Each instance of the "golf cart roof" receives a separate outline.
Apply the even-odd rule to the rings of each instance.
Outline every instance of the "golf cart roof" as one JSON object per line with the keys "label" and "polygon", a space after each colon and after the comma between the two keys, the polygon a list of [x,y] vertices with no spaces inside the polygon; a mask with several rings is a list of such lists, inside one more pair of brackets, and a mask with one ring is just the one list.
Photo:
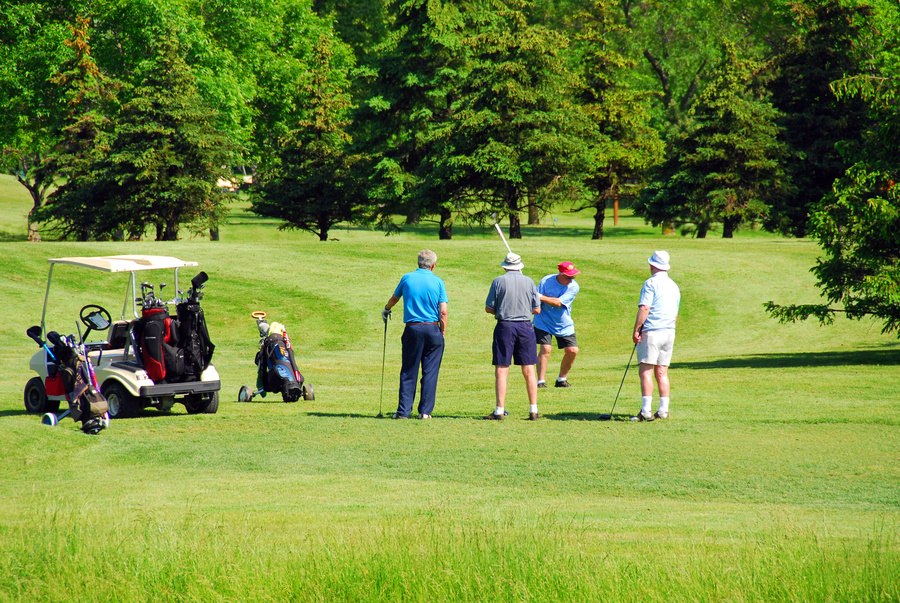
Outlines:
{"label": "golf cart roof", "polygon": [[99,270],[112,273],[195,266],[200,265],[196,262],[185,261],[169,256],[135,255],[122,255],[118,256],[84,257],[55,258],[47,260],[52,264],[66,264]]}

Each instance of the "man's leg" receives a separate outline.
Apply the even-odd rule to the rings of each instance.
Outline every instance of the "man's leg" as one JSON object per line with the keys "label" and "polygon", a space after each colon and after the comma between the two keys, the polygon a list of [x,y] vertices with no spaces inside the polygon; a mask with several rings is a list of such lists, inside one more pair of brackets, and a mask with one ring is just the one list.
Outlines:
{"label": "man's leg", "polygon": [[[503,366],[495,366],[495,385],[496,407],[499,409],[504,409],[508,383],[509,365]],[[536,391],[536,382],[535,384],[535,393]]]}
{"label": "man's leg", "polygon": [[668,366],[661,365],[657,365],[654,371],[660,394],[660,403],[658,413],[659,416],[664,418],[668,416],[668,412],[670,389],[670,384],[668,374]]}
{"label": "man's leg", "polygon": [[641,387],[642,401],[641,414],[646,417],[651,415],[651,409],[653,389],[653,380],[655,365],[644,363],[640,363],[639,368],[639,372]]}
{"label": "man's leg", "polygon": [[418,409],[419,415],[431,415],[435,406],[438,377],[444,348],[444,339],[438,325],[429,325],[425,338],[422,360],[422,374],[420,400]]}
{"label": "man's leg", "polygon": [[400,377],[399,400],[397,414],[404,417],[409,416],[414,402],[419,369],[424,343],[414,327],[407,325],[401,337],[402,349],[402,361]]}
{"label": "man's leg", "polygon": [[573,365],[578,352],[578,347],[566,347],[564,350],[564,356],[561,362],[560,371],[558,379],[562,380],[567,378],[567,376]]}
{"label": "man's leg", "polygon": [[535,365],[522,365],[522,372],[525,379],[526,387],[529,403],[532,408],[535,408],[537,404],[537,381]]}
{"label": "man's leg", "polygon": [[552,349],[552,344],[540,345],[540,350],[538,354],[537,365],[537,381],[545,381],[546,373]]}

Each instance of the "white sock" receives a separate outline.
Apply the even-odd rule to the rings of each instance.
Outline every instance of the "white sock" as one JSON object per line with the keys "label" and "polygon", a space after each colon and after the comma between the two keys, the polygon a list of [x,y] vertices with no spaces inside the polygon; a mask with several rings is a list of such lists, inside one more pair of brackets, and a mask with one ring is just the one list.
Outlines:
{"label": "white sock", "polygon": [[539,379],[538,382],[538,384],[545,383],[545,380],[543,379]]}
{"label": "white sock", "polygon": [[504,413],[504,408],[499,406],[495,408],[494,414],[497,415],[503,415]]}
{"label": "white sock", "polygon": [[558,377],[557,380],[557,382],[564,382],[568,379],[565,377]]}
{"label": "white sock", "polygon": [[641,414],[650,414],[652,406],[652,396],[642,396],[642,403]]}
{"label": "white sock", "polygon": [[537,414],[538,412],[538,406],[537,404],[534,404],[530,405],[530,413],[533,413]]}
{"label": "white sock", "polygon": [[669,397],[660,397],[659,412],[660,416],[668,413]]}

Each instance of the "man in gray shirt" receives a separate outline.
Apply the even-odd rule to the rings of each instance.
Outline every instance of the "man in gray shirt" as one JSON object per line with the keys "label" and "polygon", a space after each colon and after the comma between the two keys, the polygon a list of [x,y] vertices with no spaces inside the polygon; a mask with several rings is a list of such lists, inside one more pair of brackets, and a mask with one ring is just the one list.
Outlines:
{"label": "man in gray shirt", "polygon": [[496,407],[493,413],[483,418],[490,420],[503,420],[510,364],[521,365],[530,405],[529,420],[539,419],[537,400],[537,380],[535,366],[537,361],[536,340],[531,322],[532,316],[540,313],[540,297],[534,282],[520,271],[525,267],[519,255],[510,252],[501,264],[506,272],[493,280],[486,302],[486,312],[494,315],[497,320],[493,334],[492,360],[495,370]]}

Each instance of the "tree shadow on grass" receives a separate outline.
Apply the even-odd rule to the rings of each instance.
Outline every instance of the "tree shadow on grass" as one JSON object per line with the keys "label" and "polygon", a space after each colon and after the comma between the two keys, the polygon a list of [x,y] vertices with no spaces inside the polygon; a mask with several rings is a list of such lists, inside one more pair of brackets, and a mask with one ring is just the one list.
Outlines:
{"label": "tree shadow on grass", "polygon": [[5,231],[0,231],[0,243],[11,242],[22,242],[27,240],[27,236],[24,234],[13,233]]}
{"label": "tree shadow on grass", "polygon": [[900,348],[889,350],[872,350],[837,352],[819,352],[783,353],[748,355],[707,361],[673,363],[672,368],[676,370],[681,368],[697,370],[714,369],[747,368],[782,368],[869,365],[893,366],[900,365]]}

